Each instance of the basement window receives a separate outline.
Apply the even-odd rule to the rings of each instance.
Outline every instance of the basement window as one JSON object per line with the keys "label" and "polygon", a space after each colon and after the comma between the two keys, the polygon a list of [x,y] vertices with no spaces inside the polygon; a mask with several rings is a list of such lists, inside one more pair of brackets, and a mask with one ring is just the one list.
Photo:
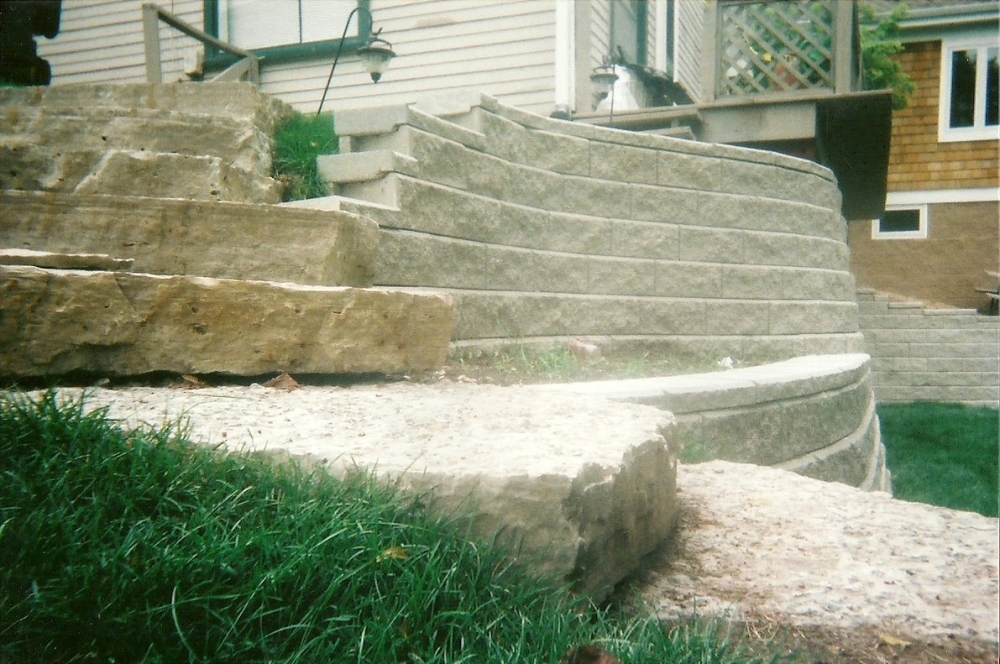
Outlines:
{"label": "basement window", "polygon": [[918,206],[894,207],[886,210],[881,218],[874,220],[872,236],[875,239],[923,239],[928,237],[928,206],[923,204]]}
{"label": "basement window", "polygon": [[985,140],[996,140],[1000,135],[998,128],[1000,121],[1000,71],[998,65],[1000,51],[995,37],[985,42],[944,42],[942,49],[941,100],[939,120],[939,141],[946,142]]}

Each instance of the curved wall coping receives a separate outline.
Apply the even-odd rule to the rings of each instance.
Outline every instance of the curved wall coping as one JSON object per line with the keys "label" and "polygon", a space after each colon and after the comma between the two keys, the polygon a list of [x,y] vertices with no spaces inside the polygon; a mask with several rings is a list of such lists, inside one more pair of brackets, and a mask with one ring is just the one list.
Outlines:
{"label": "curved wall coping", "polygon": [[758,366],[710,373],[663,377],[542,385],[537,387],[543,389],[602,397],[610,399],[668,407],[674,414],[682,414],[749,406],[836,390],[858,383],[868,373],[870,358],[866,353],[828,355],[810,355]]}
{"label": "curved wall coping", "polygon": [[[819,176],[834,182],[835,177],[831,170],[814,162],[768,151],[744,147],[700,142],[672,137],[623,131],[592,125],[544,117],[503,104],[493,97],[474,90],[465,90],[445,95],[432,95],[410,104],[387,105],[338,111],[336,115],[336,128],[339,136],[362,136],[389,133],[401,124],[414,124],[419,127],[433,126],[442,122],[442,118],[467,114],[478,107],[529,128],[591,140],[643,147],[694,155],[706,156],[778,166]],[[477,136],[476,131],[470,131],[469,136]]]}

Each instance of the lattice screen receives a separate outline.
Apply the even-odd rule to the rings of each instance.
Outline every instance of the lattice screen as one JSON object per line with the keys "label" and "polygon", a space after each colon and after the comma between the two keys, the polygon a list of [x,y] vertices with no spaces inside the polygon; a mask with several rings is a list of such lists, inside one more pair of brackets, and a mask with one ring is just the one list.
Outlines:
{"label": "lattice screen", "polygon": [[819,1],[749,2],[719,2],[721,39],[717,52],[721,60],[718,68],[717,95],[736,95],[804,89],[833,88],[833,36],[835,30],[833,4],[836,0]]}

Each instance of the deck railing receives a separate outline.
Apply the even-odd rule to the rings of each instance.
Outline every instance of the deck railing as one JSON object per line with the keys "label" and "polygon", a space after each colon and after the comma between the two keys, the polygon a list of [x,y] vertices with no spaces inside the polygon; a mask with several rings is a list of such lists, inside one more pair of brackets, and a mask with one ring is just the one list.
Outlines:
{"label": "deck railing", "polygon": [[226,43],[185,22],[173,14],[152,3],[145,3],[142,7],[147,83],[162,83],[161,50],[159,28],[160,21],[181,32],[207,45],[240,58],[237,62],[213,77],[207,82],[230,81],[246,79],[255,84],[259,84],[259,58],[252,53]]}
{"label": "deck railing", "polygon": [[[702,102],[743,95],[780,94],[800,91],[842,93],[859,89],[860,54],[855,3],[849,0],[708,0],[702,20],[701,82]],[[685,72],[689,79],[694,72]]]}

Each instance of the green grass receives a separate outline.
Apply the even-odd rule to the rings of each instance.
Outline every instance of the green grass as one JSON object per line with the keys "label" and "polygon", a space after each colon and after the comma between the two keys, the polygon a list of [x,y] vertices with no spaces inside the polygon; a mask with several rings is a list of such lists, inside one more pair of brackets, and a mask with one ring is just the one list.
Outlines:
{"label": "green grass", "polygon": [[883,439],[887,452],[887,463],[892,472],[894,495],[901,499],[974,512],[993,517],[998,515],[998,411],[988,408],[975,408],[954,404],[914,403],[881,405],[878,409]]}
{"label": "green grass", "polygon": [[534,578],[490,545],[466,540],[454,524],[428,517],[418,500],[405,498],[362,473],[341,482],[324,473],[248,455],[229,454],[185,442],[182,429],[123,431],[100,410],[87,414],[81,401],[60,401],[50,391],[34,401],[16,394],[0,398],[0,662],[99,662],[557,662],[571,646],[598,643],[629,664],[672,662],[705,664],[748,661],[723,633],[690,624],[667,629],[646,615],[615,615],[570,597],[547,580]]}
{"label": "green grass", "polygon": [[327,195],[326,187],[318,172],[316,158],[321,155],[337,154],[339,146],[333,123],[333,116],[329,114],[315,115],[306,115],[295,113],[288,117],[278,128],[275,135],[275,143],[273,161],[274,176],[286,184],[284,200],[297,200],[320,197]]}

